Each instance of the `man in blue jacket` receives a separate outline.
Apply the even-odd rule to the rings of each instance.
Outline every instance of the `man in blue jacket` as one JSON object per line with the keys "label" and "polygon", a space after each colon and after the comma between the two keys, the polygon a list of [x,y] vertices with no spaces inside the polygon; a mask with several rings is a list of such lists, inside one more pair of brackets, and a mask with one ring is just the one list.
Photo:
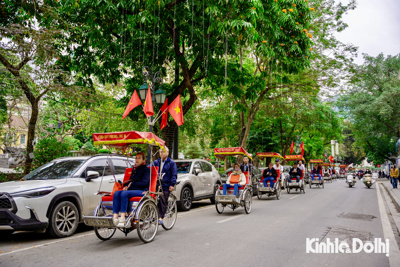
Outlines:
{"label": "man in blue jacket", "polygon": [[152,165],[159,167],[159,173],[164,174],[162,181],[162,188],[164,194],[160,196],[160,199],[158,207],[160,220],[159,221],[162,225],[162,221],[165,215],[168,204],[168,200],[170,192],[174,190],[174,187],[176,183],[177,177],[177,168],[176,164],[172,159],[168,157],[169,153],[169,150],[166,146],[165,149],[166,150],[160,149],[159,154],[160,152],[160,158],[154,161]]}

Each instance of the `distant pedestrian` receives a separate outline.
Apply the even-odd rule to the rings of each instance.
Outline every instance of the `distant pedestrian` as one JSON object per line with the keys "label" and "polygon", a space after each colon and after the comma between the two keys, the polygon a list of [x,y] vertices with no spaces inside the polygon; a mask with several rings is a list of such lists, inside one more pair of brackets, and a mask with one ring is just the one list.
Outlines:
{"label": "distant pedestrian", "polygon": [[390,173],[391,180],[393,188],[397,188],[399,173],[399,169],[394,166],[396,165],[393,165],[391,170]]}

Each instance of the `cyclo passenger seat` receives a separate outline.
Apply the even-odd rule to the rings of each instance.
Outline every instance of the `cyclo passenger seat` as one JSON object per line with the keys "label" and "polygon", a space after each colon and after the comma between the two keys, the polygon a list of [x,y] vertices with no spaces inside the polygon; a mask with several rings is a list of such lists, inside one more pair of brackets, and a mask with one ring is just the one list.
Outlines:
{"label": "cyclo passenger seat", "polygon": [[[301,175],[300,180],[303,180],[304,172],[305,171],[301,170]],[[296,178],[294,177],[289,178],[293,181],[293,180],[296,181]]]}
{"label": "cyclo passenger seat", "polygon": [[[154,192],[156,192],[157,179],[158,171],[158,167],[156,166],[152,166],[151,168],[150,186],[149,191]],[[103,207],[108,209],[112,209],[113,203],[113,196],[111,195],[107,195],[102,197],[102,203]],[[132,172],[133,168],[126,168],[124,177],[123,182],[123,183],[129,180]],[[129,199],[129,205],[131,205],[133,201],[134,202],[138,202],[143,198],[141,197],[133,197]],[[155,198],[155,194],[151,194],[150,193],[151,197]]]}
{"label": "cyclo passenger seat", "polygon": [[[239,186],[238,190],[239,188],[239,190],[243,190],[248,183],[249,185],[249,171],[248,173],[247,171],[242,173],[245,175],[246,179],[246,184],[243,186]],[[229,188],[228,191],[228,193],[232,193],[233,192],[233,188]],[[228,178],[230,176],[232,172],[229,172],[228,174]],[[220,190],[223,190],[223,186],[220,186]]]}

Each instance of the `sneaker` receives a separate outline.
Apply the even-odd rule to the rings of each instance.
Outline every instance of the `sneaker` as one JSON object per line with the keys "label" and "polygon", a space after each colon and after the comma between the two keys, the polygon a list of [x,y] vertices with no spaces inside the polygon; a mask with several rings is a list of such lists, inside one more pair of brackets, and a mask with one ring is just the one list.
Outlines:
{"label": "sneaker", "polygon": [[162,225],[163,224],[163,220],[159,219],[158,222],[159,225]]}
{"label": "sneaker", "polygon": [[120,217],[117,225],[117,227],[125,227],[125,219],[121,218]]}
{"label": "sneaker", "polygon": [[119,222],[119,218],[113,218],[113,223],[116,227],[117,226]]}

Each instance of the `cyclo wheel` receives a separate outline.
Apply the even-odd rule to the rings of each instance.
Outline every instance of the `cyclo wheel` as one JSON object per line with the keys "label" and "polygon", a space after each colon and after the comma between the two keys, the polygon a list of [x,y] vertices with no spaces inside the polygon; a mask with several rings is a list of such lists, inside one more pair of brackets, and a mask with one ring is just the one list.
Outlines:
{"label": "cyclo wheel", "polygon": [[[116,230],[116,228],[108,228],[98,227],[94,227],[94,230],[97,237],[101,240],[105,241],[110,239],[115,234]],[[98,206],[97,209],[95,216],[105,216],[105,215],[102,208]]]}
{"label": "cyclo wheel", "polygon": [[165,230],[169,230],[172,229],[176,221],[177,217],[177,210],[176,197],[172,194],[170,194],[168,200],[168,205],[167,210],[164,217],[162,226]]}
{"label": "cyclo wheel", "polygon": [[143,242],[147,243],[151,242],[155,238],[158,228],[158,212],[157,208],[155,204],[152,200],[147,200],[138,208],[138,212],[136,226],[138,233],[139,237]]}
{"label": "cyclo wheel", "polygon": [[252,197],[250,191],[246,191],[244,199],[244,208],[246,213],[249,214],[251,212],[252,206],[251,207]]}
{"label": "cyclo wheel", "polygon": [[219,214],[222,214],[224,210],[224,208],[225,206],[220,203],[217,201],[215,202],[216,210]]}
{"label": "cyclo wheel", "polygon": [[277,186],[276,191],[276,197],[278,201],[280,199],[281,191],[281,190],[280,186]]}
{"label": "cyclo wheel", "polygon": [[262,191],[261,193],[259,189],[257,189],[257,198],[260,200],[262,197]]}

